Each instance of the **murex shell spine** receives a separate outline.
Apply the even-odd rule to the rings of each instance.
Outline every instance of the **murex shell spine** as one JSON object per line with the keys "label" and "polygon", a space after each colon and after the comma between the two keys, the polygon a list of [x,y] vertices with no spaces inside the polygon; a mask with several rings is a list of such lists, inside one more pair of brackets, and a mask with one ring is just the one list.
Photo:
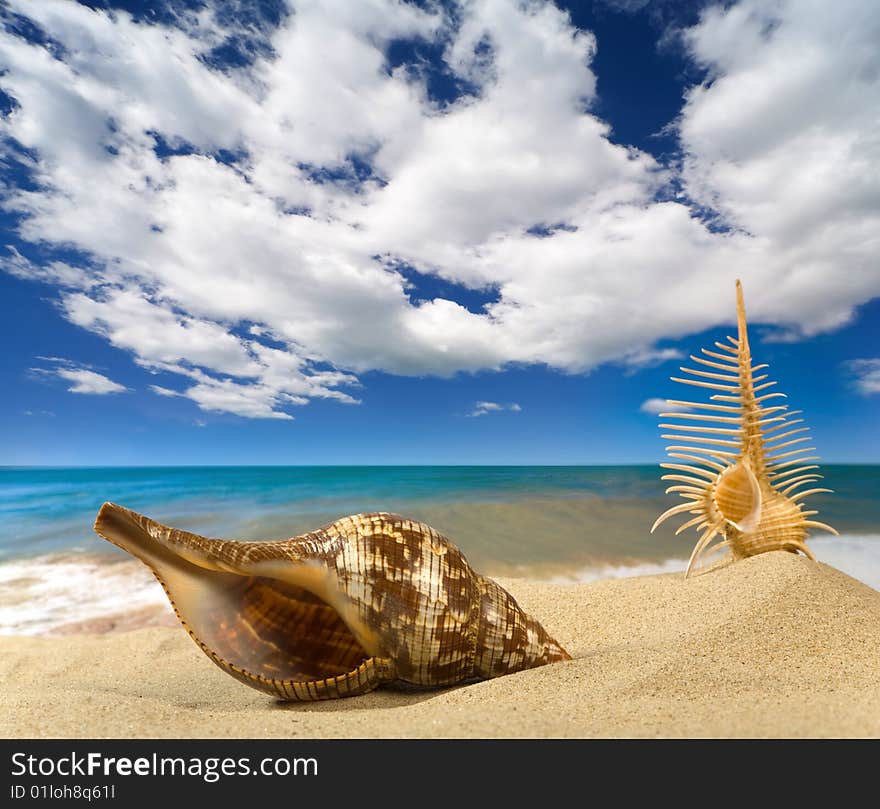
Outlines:
{"label": "murex shell spine", "polygon": [[676,530],[676,535],[693,526],[701,533],[687,566],[688,575],[698,559],[719,538],[711,550],[729,548],[736,559],[774,550],[787,550],[815,558],[805,544],[811,527],[837,533],[832,527],[811,519],[818,511],[804,509],[803,498],[829,489],[817,487],[802,489],[821,479],[812,447],[797,446],[811,441],[800,411],[789,410],[788,405],[777,403],[786,394],[769,390],[777,385],[766,374],[754,375],[769,366],[752,363],[741,282],[737,281],[737,337],[728,337],[729,344],[715,342],[714,350],[700,349],[703,356],[689,355],[702,369],[680,368],[687,378],[672,377],[672,381],[713,391],[709,402],[667,400],[676,410],[660,414],[661,419],[675,419],[659,426],[676,432],[662,434],[663,438],[678,442],[665,448],[674,462],[660,464],[671,472],[660,479],[675,483],[665,491],[678,494],[686,501],[667,510],[653,523],[652,532],[666,519],[677,514],[694,515]]}

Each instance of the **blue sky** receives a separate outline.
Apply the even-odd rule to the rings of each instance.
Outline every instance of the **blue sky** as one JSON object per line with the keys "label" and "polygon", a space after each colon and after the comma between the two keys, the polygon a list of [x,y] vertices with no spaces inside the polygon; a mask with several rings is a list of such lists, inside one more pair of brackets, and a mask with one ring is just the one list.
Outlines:
{"label": "blue sky", "polygon": [[687,355],[732,332],[735,278],[743,277],[753,350],[807,420],[825,462],[877,462],[880,445],[880,269],[877,252],[880,141],[870,111],[880,105],[880,60],[872,44],[880,14],[871,2],[801,3],[652,3],[624,0],[553,5],[490,0],[474,4],[323,3],[29,3],[13,1],[2,13],[3,256],[0,260],[0,465],[509,463],[586,464],[657,462],[664,450],[650,400],[682,395],[669,380]]}

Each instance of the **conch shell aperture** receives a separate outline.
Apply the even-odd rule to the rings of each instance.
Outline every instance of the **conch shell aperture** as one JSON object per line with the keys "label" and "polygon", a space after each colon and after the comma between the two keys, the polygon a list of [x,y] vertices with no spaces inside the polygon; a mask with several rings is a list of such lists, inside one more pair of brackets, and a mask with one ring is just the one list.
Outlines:
{"label": "conch shell aperture", "polygon": [[668,517],[683,513],[695,515],[678,528],[677,534],[692,526],[702,533],[690,557],[687,574],[715,539],[723,539],[711,549],[729,548],[735,559],[775,550],[798,552],[814,558],[805,543],[810,527],[837,533],[832,527],[808,518],[819,512],[803,510],[802,498],[831,489],[810,488],[794,492],[823,478],[816,471],[814,447],[792,449],[810,440],[799,411],[789,410],[787,405],[766,402],[786,397],[784,393],[766,391],[777,383],[754,373],[769,366],[752,364],[741,282],[736,281],[738,338],[728,337],[729,344],[714,343],[718,351],[702,350],[703,357],[689,356],[692,361],[710,370],[679,369],[694,378],[671,378],[677,382],[716,391],[709,403],[668,400],[668,404],[686,410],[659,414],[661,418],[677,419],[685,423],[661,423],[659,427],[679,431],[661,435],[665,439],[687,442],[666,447],[670,457],[686,463],[665,463],[660,466],[673,471],[660,479],[676,482],[665,491],[679,493],[686,501],[667,510],[655,521],[652,532]]}
{"label": "conch shell aperture", "polygon": [[474,572],[456,546],[429,526],[389,513],[362,514],[344,518],[303,536],[275,542],[244,542],[210,539],[166,526],[113,503],[104,503],[95,522],[95,532],[145,562],[163,586],[180,621],[197,644],[218,666],[241,682],[285,700],[312,701],[361,694],[393,680],[418,686],[443,686],[494,677],[570,658],[566,651],[495,582]]}

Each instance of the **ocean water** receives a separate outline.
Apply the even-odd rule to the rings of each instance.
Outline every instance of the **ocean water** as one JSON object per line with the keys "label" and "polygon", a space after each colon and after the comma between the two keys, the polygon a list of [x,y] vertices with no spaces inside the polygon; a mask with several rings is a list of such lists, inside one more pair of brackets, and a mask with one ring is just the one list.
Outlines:
{"label": "ocean water", "polygon": [[[145,468],[0,468],[0,633],[49,633],[70,623],[165,602],[164,595],[145,567],[94,534],[91,523],[106,499],[142,512],[165,523],[209,536],[254,540],[284,538],[314,529],[344,515],[367,511],[394,511],[429,523],[456,542],[476,569],[486,574],[568,581],[683,570],[696,536],[692,529],[675,538],[674,531],[681,520],[671,519],[652,536],[649,532],[655,517],[677,499],[665,494],[657,466],[561,467],[203,467]],[[836,491],[810,498],[821,519],[839,529],[841,538],[815,534],[809,543],[817,557],[880,590],[880,466],[831,466],[823,467],[823,485]]]}

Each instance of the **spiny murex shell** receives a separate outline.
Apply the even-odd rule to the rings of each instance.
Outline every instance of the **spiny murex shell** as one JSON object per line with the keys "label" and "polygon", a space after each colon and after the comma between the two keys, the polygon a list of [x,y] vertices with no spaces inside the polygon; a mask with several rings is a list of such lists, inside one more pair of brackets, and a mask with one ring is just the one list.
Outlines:
{"label": "spiny murex shell", "polygon": [[815,558],[805,544],[810,527],[838,533],[826,524],[809,519],[819,512],[803,510],[803,498],[830,489],[812,488],[794,492],[822,478],[816,471],[814,447],[790,449],[810,440],[807,427],[789,428],[804,421],[794,417],[803,411],[790,411],[787,405],[765,405],[766,401],[786,397],[778,392],[759,393],[777,384],[753,373],[769,366],[752,364],[741,283],[736,281],[738,338],[728,337],[730,344],[714,343],[719,351],[701,350],[704,357],[690,356],[692,361],[711,370],[679,369],[695,378],[671,378],[677,382],[717,391],[710,399],[721,404],[668,400],[668,405],[710,413],[674,412],[661,413],[660,418],[673,418],[685,423],[662,423],[660,427],[680,431],[686,434],[663,434],[663,438],[688,442],[667,447],[668,456],[691,463],[663,463],[661,467],[676,471],[661,478],[679,483],[666,489],[666,493],[677,492],[687,501],[664,512],[653,525],[652,532],[667,518],[680,512],[695,515],[676,530],[676,535],[691,526],[703,532],[692,553],[687,570],[688,575],[696,561],[716,538],[724,537],[712,550],[727,547],[737,559],[775,550],[801,552],[811,559]]}
{"label": "spiny murex shell", "polygon": [[362,694],[384,683],[398,681],[419,686],[441,686],[497,676],[570,658],[566,651],[495,582],[474,572],[457,547],[429,526],[390,513],[374,513],[346,517],[313,532],[284,541],[244,542],[209,539],[164,525],[118,505],[105,502],[95,522],[95,532],[145,562],[163,586],[181,622],[195,642],[218,666],[244,683],[285,700],[310,701]]}

